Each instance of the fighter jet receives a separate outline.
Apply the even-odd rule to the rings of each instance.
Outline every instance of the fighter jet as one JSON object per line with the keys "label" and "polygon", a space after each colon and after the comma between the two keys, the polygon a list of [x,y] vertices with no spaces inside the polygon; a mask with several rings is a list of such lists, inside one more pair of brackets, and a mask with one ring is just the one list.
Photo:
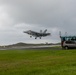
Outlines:
{"label": "fighter jet", "polygon": [[31,39],[32,36],[35,37],[36,40],[38,36],[41,40],[41,37],[45,37],[51,35],[50,33],[46,33],[47,29],[46,30],[45,29],[43,33],[41,29],[40,32],[36,32],[31,30],[25,31],[23,32],[29,34]]}

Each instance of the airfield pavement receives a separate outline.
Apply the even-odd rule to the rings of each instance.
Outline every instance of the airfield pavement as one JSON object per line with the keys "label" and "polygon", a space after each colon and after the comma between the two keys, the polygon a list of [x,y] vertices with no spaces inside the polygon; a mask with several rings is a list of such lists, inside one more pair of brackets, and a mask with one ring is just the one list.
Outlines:
{"label": "airfield pavement", "polygon": [[[59,50],[59,48],[56,47],[59,47],[61,46],[59,45],[45,45],[43,46],[19,46],[17,47],[18,46],[14,47],[5,48],[7,47],[1,48],[0,49],[1,50],[11,50],[16,49],[23,50],[26,49],[24,50],[28,49],[26,50],[31,49],[37,49],[35,50],[40,49],[45,49],[52,48],[53,50],[53,48],[56,50]],[[55,47],[57,48],[55,49],[55,48]]]}

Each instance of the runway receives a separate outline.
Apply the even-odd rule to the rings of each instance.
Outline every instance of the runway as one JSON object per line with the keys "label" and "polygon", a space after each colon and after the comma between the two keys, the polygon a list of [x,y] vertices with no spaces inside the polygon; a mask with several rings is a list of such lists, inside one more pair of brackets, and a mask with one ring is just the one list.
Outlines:
{"label": "runway", "polygon": [[21,50],[32,49],[44,49],[48,48],[57,47],[61,45],[43,45],[41,46],[18,46],[12,47],[6,48],[8,47],[0,48],[0,50],[13,50],[18,49],[16,50],[20,49],[19,50],[23,49]]}

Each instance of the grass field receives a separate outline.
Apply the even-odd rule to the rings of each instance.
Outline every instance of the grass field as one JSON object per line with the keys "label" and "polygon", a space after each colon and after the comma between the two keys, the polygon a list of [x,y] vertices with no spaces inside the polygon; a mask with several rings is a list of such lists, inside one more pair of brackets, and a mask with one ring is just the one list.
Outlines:
{"label": "grass field", "polygon": [[42,50],[43,49],[39,50],[41,49],[37,50],[39,49],[35,50],[35,49],[33,50],[10,50],[0,51],[0,75],[76,75],[76,51],[75,49],[71,50],[52,50],[48,49]]}

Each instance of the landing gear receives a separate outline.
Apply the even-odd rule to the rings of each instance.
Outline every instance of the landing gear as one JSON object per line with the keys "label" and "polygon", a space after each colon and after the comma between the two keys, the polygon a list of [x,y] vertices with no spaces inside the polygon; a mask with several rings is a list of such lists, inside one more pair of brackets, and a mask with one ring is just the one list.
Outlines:
{"label": "landing gear", "polygon": [[37,37],[34,38],[37,39]]}
{"label": "landing gear", "polygon": [[40,38],[41,40],[41,37]]}

